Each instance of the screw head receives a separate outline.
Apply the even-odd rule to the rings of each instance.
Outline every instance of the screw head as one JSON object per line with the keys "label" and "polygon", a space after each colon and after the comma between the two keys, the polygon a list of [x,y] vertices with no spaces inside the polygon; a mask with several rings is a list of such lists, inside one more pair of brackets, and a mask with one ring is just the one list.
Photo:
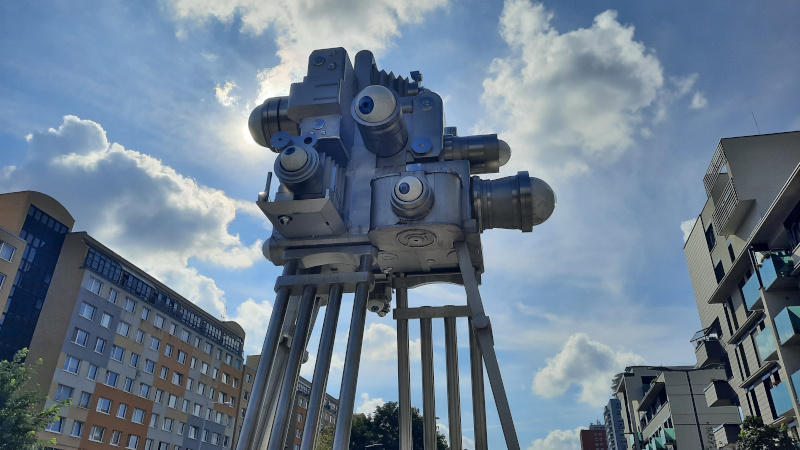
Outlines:
{"label": "screw head", "polygon": [[336,63],[331,62],[331,63],[328,64],[327,69],[330,70],[335,70],[337,66]]}
{"label": "screw head", "polygon": [[282,225],[286,225],[290,223],[292,220],[293,219],[289,216],[283,215],[281,216],[279,216],[278,220]]}

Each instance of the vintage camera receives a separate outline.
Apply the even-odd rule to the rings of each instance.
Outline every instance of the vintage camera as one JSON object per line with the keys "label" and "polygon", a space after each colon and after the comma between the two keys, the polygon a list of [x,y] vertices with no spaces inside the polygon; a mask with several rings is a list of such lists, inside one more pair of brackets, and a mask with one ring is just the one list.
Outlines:
{"label": "vintage camera", "polygon": [[422,74],[412,71],[410,79],[378,70],[371,52],[360,51],[352,64],[343,47],[314,51],[309,58],[308,71],[302,82],[292,84],[289,96],[268,99],[251,113],[248,126],[256,142],[279,153],[273,171],[280,183],[276,193],[270,197],[271,174],[257,203],[274,226],[272,237],[264,245],[264,255],[277,266],[284,264],[288,250],[305,250],[304,266],[317,266],[323,273],[355,271],[358,261],[346,248],[367,244],[377,249],[374,271],[381,276],[378,292],[370,298],[371,309],[386,314],[391,298],[392,280],[398,275],[411,280],[404,286],[440,281],[458,281],[459,269],[453,242],[465,241],[478,274],[484,270],[480,234],[487,228],[517,229],[527,233],[550,216],[557,202],[554,193],[546,183],[525,173],[494,180],[482,180],[476,174],[495,173],[510,159],[512,149],[495,135],[458,136],[457,129],[446,125],[441,96],[421,86]]}

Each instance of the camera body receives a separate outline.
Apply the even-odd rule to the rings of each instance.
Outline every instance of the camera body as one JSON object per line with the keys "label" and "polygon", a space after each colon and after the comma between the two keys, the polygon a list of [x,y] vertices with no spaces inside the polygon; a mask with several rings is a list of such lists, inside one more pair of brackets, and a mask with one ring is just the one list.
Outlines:
{"label": "camera body", "polygon": [[344,48],[315,50],[309,58],[308,71],[302,82],[292,84],[289,97],[270,98],[252,112],[248,125],[255,141],[279,153],[273,170],[280,183],[276,193],[270,198],[271,172],[265,190],[259,194],[258,205],[274,226],[272,236],[264,245],[264,255],[276,265],[283,265],[292,249],[309,256],[301,260],[302,268],[319,267],[322,273],[340,273],[356,271],[358,256],[347,248],[368,245],[374,248],[376,282],[384,285],[371,300],[385,300],[386,307],[377,312],[387,312],[394,280],[405,277],[405,287],[438,281],[459,282],[461,275],[453,243],[465,241],[478,275],[484,270],[480,234],[488,228],[508,228],[528,231],[549,217],[555,206],[555,195],[546,183],[523,172],[497,180],[481,180],[476,174],[497,173],[510,157],[510,147],[494,135],[459,137],[455,127],[447,127],[441,96],[421,86],[422,75],[412,71],[411,80],[378,70],[371,52],[359,51],[352,65]]}

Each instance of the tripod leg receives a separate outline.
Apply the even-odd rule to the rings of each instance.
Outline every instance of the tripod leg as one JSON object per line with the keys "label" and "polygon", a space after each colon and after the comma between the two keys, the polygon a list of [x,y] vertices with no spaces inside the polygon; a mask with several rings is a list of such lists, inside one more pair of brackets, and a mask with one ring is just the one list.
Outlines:
{"label": "tripod leg", "polygon": [[485,314],[470,256],[465,242],[456,242],[455,247],[458,257],[460,269],[467,295],[467,300],[472,312],[473,325],[476,339],[483,355],[486,368],[508,449],[513,450],[519,450],[520,448],[514,424],[512,418],[498,363],[494,349],[490,320]]}
{"label": "tripod leg", "polygon": [[484,380],[483,363],[481,352],[476,340],[473,328],[472,320],[470,317],[469,324],[470,358],[471,370],[473,413],[474,430],[475,450],[488,450],[488,444],[486,420]]}
{"label": "tripod leg", "polygon": [[[350,436],[357,383],[366,317],[366,308],[369,291],[369,283],[359,283],[356,288],[347,346],[340,393],[340,400],[333,446],[334,450],[349,450]],[[371,271],[373,260],[372,255],[361,255],[359,271],[364,272]]]}
{"label": "tripod leg", "polygon": [[298,318],[284,375],[281,386],[280,394],[268,446],[268,450],[283,450],[283,442],[286,438],[287,424],[292,423],[290,419],[293,414],[293,401],[303,355],[309,335],[316,294],[316,286],[305,286],[303,292]]}
{"label": "tripod leg", "polygon": [[[399,419],[399,450],[412,450],[411,414],[410,383],[409,350],[409,328],[408,319],[397,319],[398,375],[398,381],[399,403],[398,409]],[[407,288],[397,288],[396,293],[396,304],[397,308],[408,308],[408,292]]]}
{"label": "tripod leg", "polygon": [[459,385],[458,360],[457,338],[456,327],[456,318],[452,317],[444,318],[445,330],[446,363],[448,406],[450,447],[453,449],[462,449],[460,390]]}
{"label": "tripod leg", "polygon": [[340,309],[343,288],[341,284],[333,284],[330,288],[321,337],[313,376],[306,421],[301,441],[301,450],[314,450],[318,433],[317,432],[319,424],[321,411],[324,404],[324,399],[331,362],[335,337]]}
{"label": "tripod leg", "polygon": [[[245,417],[240,434],[240,439],[237,446],[237,450],[250,450],[262,448],[262,443],[266,433],[266,424],[272,405],[266,398],[267,391],[266,387],[280,339],[284,320],[290,295],[289,287],[283,287],[278,290],[263,345],[261,356],[254,381],[250,404]],[[297,270],[298,260],[289,260],[284,266],[283,275],[293,275]]]}
{"label": "tripod leg", "polygon": [[421,318],[420,323],[421,349],[422,381],[423,401],[423,420],[424,450],[436,450],[436,424],[435,401],[435,390],[433,362],[432,323],[430,318]]}

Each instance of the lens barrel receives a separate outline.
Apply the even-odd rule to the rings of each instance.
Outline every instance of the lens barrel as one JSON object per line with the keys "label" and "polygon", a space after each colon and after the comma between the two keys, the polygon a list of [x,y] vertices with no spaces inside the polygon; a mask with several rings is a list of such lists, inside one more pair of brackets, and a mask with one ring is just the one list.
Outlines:
{"label": "lens barrel", "polygon": [[478,221],[481,231],[494,228],[516,229],[526,232],[532,231],[533,226],[541,224],[549,218],[556,205],[556,198],[555,194],[548,184],[540,179],[529,176],[528,172],[523,171],[514,176],[492,180],[482,180],[477,176],[471,178],[471,190],[473,214]]}

